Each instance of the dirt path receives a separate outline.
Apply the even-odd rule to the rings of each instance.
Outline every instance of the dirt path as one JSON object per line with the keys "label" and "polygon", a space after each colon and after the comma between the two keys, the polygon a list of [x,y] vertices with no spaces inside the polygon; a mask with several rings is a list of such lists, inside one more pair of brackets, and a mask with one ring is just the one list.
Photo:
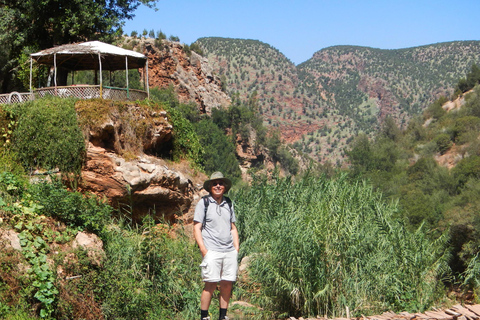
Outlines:
{"label": "dirt path", "polygon": [[[445,310],[437,310],[427,311],[423,313],[417,313],[413,314],[405,312],[402,312],[398,314],[391,312],[386,312],[381,315],[369,316],[364,316],[356,318],[336,318],[331,320],[350,320],[354,319],[359,320],[480,320],[480,305],[459,305],[459,304]],[[298,318],[290,317],[289,320],[316,320],[320,319],[327,320],[326,318]]]}

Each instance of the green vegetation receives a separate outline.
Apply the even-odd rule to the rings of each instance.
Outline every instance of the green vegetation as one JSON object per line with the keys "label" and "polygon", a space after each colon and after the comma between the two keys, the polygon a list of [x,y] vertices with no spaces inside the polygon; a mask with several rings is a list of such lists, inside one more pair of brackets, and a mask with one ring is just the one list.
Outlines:
{"label": "green vegetation", "polygon": [[[3,245],[0,254],[0,318],[5,319],[38,319],[72,319],[76,318],[97,319],[105,317],[117,319],[190,319],[197,312],[201,281],[195,269],[200,262],[197,249],[185,234],[178,232],[175,238],[170,237],[172,229],[166,224],[154,225],[152,220],[147,217],[142,226],[134,227],[112,218],[113,209],[95,197],[67,191],[59,182],[49,183],[44,181],[30,184],[7,172],[0,173],[0,216],[3,228],[10,228],[18,232],[22,249],[21,253]],[[80,230],[94,231],[104,242],[104,256],[100,251],[93,255],[82,249],[73,249],[70,244]],[[18,270],[18,264],[30,265],[30,272]],[[63,251],[55,253],[52,249],[61,247],[65,247]]]}
{"label": "green vegetation", "polygon": [[[216,38],[199,38],[196,43],[200,46],[219,75],[224,79],[225,91],[231,94],[239,93],[241,99],[246,100],[253,91],[257,92],[259,112],[272,128],[293,128],[293,134],[302,135],[302,141],[298,140],[294,148],[320,161],[346,161],[346,156],[342,151],[351,140],[361,132],[371,135],[379,130],[385,114],[389,114],[403,129],[409,120],[422,113],[425,107],[442,95],[447,96],[464,92],[478,82],[478,66],[480,41],[457,41],[396,50],[385,50],[354,46],[334,46],[317,51],[312,58],[296,67],[275,48],[255,40]],[[472,68],[471,73],[457,86],[458,79],[467,73]],[[295,132],[300,127],[302,133]]]}
{"label": "green vegetation", "polygon": [[125,20],[133,18],[133,13],[141,3],[151,7],[155,4],[156,0],[135,0],[102,2],[90,1],[43,1],[39,2],[34,0],[20,1],[2,0],[0,4],[0,14],[2,18],[0,24],[0,50],[1,54],[0,83],[3,92],[8,92],[14,89],[19,91],[24,87],[18,79],[12,76],[12,70],[17,69],[21,62],[18,58],[22,53],[29,54],[38,50],[46,49],[58,45],[88,40],[101,40],[109,42],[122,34],[122,27]]}
{"label": "green vegetation", "polygon": [[278,311],[278,316],[327,314],[331,316],[344,317],[346,308],[350,308],[352,317],[388,310],[424,311],[445,296],[442,281],[449,274],[447,245],[448,237],[443,235],[430,239],[424,226],[412,231],[408,230],[402,220],[395,218],[398,207],[394,204],[389,204],[366,183],[350,180],[344,175],[334,179],[318,178],[307,175],[297,181],[289,178],[276,179],[271,183],[257,179],[251,187],[242,189],[234,194],[242,245],[240,254],[251,257],[249,277],[252,286],[256,285],[260,293],[249,297],[266,309]]}
{"label": "green vegetation", "polygon": [[456,87],[455,93],[464,93],[472,89],[478,84],[480,83],[480,68],[475,64],[473,64],[470,71],[465,78],[460,79]]}
{"label": "green vegetation", "polygon": [[14,110],[18,125],[12,135],[14,150],[26,169],[31,170],[37,167],[48,169],[53,169],[57,168],[66,173],[70,172],[79,173],[83,161],[85,150],[84,139],[78,124],[74,106],[75,100],[56,98],[32,101],[11,109]]}
{"label": "green vegetation", "polygon": [[[460,109],[448,112],[442,109],[442,104],[446,102],[446,98],[441,98],[426,109],[423,115],[423,120],[413,119],[404,131],[393,126],[385,127],[371,139],[364,135],[360,135],[353,141],[347,154],[352,165],[352,172],[357,176],[368,180],[388,198],[399,202],[399,210],[395,216],[406,220],[408,229],[414,230],[422,225],[431,231],[433,237],[442,232],[448,232],[451,238],[452,258],[449,263],[455,275],[450,284],[456,285],[462,284],[472,286],[477,290],[478,256],[480,245],[478,232],[480,228],[478,215],[480,182],[480,145],[478,141],[478,131],[480,127],[480,115],[477,111],[480,103],[480,87],[477,86],[474,91],[465,97],[466,102]],[[440,164],[441,157],[449,157],[452,168],[448,169]],[[426,121],[429,126],[423,126],[421,121]]]}

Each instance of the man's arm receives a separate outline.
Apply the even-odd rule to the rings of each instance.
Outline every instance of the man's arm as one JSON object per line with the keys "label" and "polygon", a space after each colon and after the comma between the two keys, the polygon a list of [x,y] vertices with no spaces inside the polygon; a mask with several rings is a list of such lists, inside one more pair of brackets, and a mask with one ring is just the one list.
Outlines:
{"label": "man's arm", "polygon": [[236,227],[235,223],[232,222],[231,225],[231,232],[233,239],[233,244],[238,253],[239,250],[239,238],[238,231]]}
{"label": "man's arm", "polygon": [[195,221],[194,224],[194,237],[203,257],[205,256],[208,250],[206,248],[204,244],[204,243],[201,232],[202,230],[202,223]]}

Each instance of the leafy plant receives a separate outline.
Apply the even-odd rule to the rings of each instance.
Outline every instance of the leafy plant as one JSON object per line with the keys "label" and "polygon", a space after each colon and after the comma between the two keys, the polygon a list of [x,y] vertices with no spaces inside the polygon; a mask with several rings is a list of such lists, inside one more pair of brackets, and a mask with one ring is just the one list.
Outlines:
{"label": "leafy plant", "polygon": [[18,126],[13,135],[14,148],[25,167],[31,169],[38,168],[53,169],[57,167],[64,172],[79,172],[84,159],[85,151],[84,139],[77,122],[77,118],[74,107],[75,100],[70,99],[52,98],[47,98],[25,103],[22,107],[18,119]]}
{"label": "leafy plant", "polygon": [[24,230],[19,235],[20,243],[22,247],[22,251],[25,257],[31,266],[29,272],[35,279],[32,284],[36,289],[34,296],[41,304],[40,312],[39,314],[41,318],[50,318],[54,310],[54,304],[56,300],[56,295],[58,294],[58,290],[55,286],[55,276],[53,271],[49,267],[47,260],[47,255],[49,248],[45,241],[39,236],[34,236],[28,231]]}
{"label": "leafy plant", "polygon": [[40,206],[39,213],[59,219],[71,227],[78,227],[89,231],[98,233],[104,230],[104,228],[113,209],[107,204],[93,195],[83,195],[78,192],[69,192],[59,179],[54,179],[52,183],[43,182],[35,184],[30,187],[30,191],[36,202]]}

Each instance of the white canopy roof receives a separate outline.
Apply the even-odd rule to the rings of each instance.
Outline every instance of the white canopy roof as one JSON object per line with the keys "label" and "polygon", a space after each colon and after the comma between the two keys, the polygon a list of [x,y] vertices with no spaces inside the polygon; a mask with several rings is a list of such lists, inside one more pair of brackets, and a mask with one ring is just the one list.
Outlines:
{"label": "white canopy roof", "polygon": [[98,41],[91,41],[77,44],[69,44],[43,50],[39,52],[31,54],[31,58],[42,64],[53,65],[56,58],[56,65],[71,70],[93,70],[98,69],[99,63],[99,54],[102,60],[102,70],[118,70],[125,69],[126,58],[128,61],[128,67],[131,69],[143,68],[148,58],[143,54]]}

